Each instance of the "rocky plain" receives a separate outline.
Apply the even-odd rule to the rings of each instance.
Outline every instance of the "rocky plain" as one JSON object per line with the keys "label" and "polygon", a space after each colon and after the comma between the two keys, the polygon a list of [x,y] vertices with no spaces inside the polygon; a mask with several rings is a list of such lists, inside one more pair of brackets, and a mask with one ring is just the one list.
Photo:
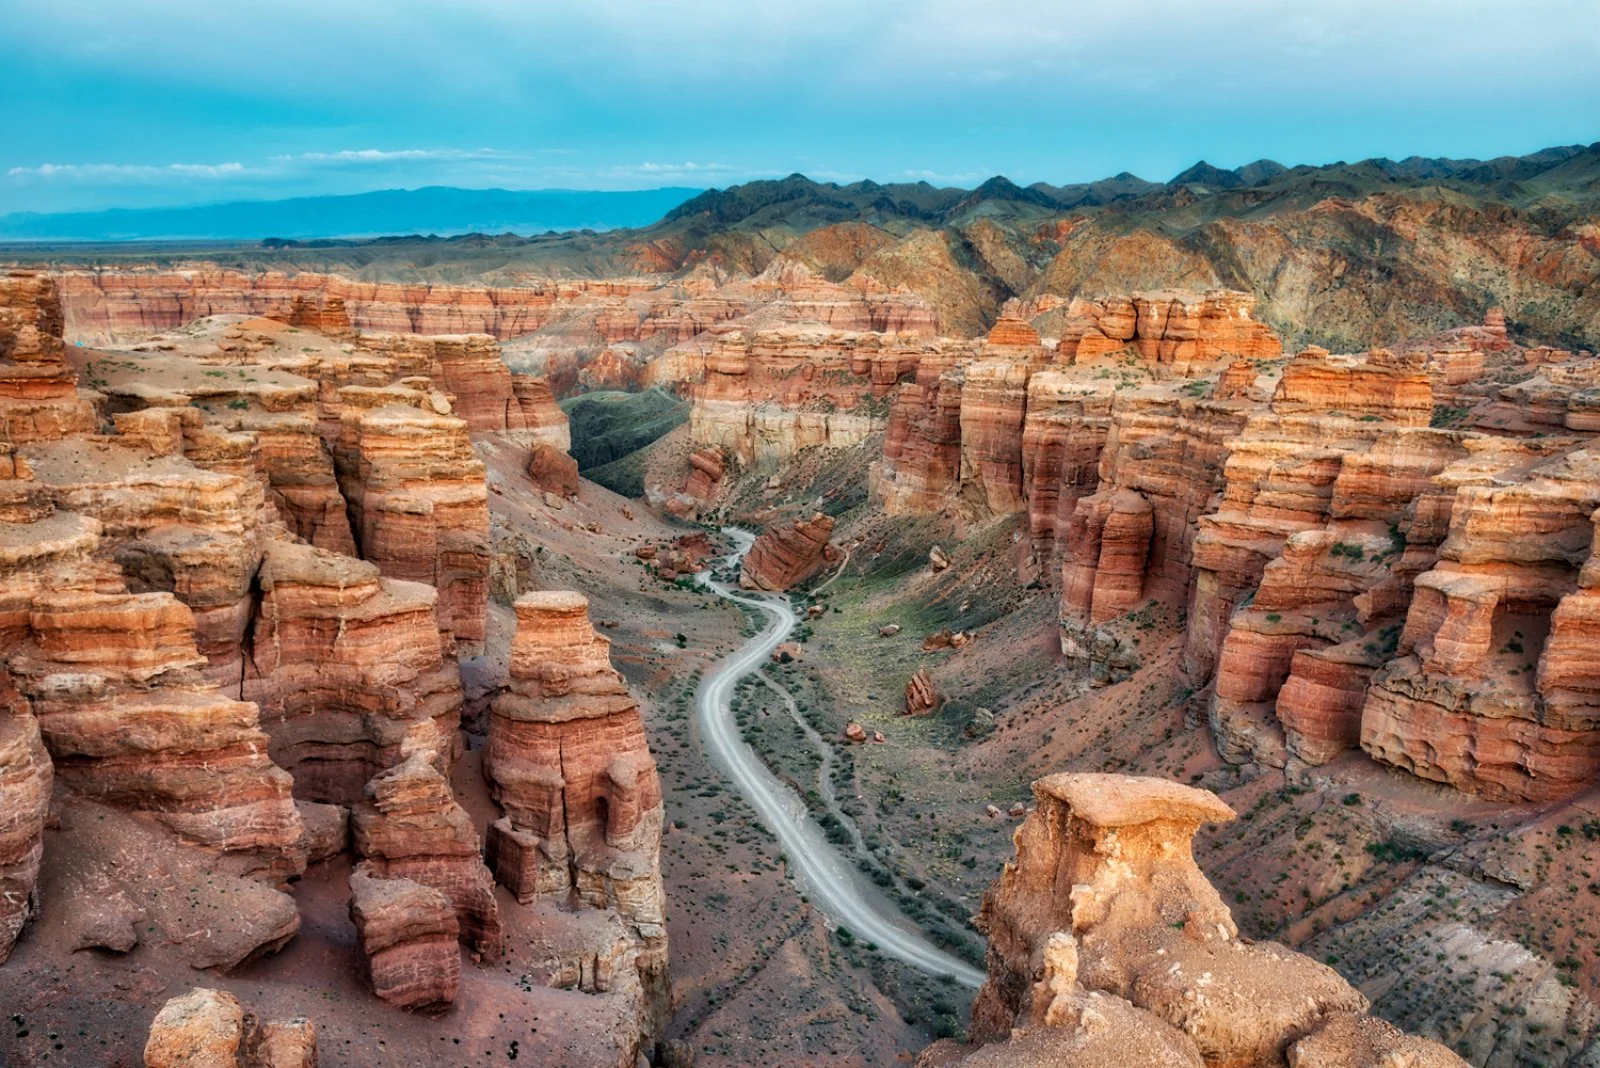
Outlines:
{"label": "rocky plain", "polygon": [[[706,194],[652,230],[538,246],[517,272],[445,279],[219,256],[93,266],[46,255],[0,273],[0,1064],[305,1068],[316,1065],[1128,1065],[1260,1068],[1600,1066],[1600,274],[1588,148],[1465,167],[1195,173],[1160,189],[1022,191],[993,183],[948,204],[835,191],[804,223],[772,216],[808,193],[793,180]],[[939,967],[854,930],[708,743],[702,687],[771,631],[762,604],[792,621],[720,710],[872,907],[942,954]]]}

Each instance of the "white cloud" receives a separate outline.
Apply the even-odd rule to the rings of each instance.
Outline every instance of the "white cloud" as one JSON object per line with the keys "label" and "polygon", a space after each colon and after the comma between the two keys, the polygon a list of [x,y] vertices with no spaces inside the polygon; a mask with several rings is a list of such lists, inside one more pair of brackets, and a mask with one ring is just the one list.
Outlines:
{"label": "white cloud", "polygon": [[7,170],[8,177],[24,179],[116,181],[133,180],[157,180],[174,177],[214,179],[224,179],[244,176],[248,169],[241,163],[200,164],[176,162],[164,165],[98,163],[94,164],[67,164],[47,163],[32,167],[14,166]]}

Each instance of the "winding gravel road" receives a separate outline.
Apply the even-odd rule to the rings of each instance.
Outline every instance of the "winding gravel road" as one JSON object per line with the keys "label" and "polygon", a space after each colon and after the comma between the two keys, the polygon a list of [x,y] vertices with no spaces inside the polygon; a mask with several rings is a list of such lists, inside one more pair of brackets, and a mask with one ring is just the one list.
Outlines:
{"label": "winding gravel road", "polygon": [[[984,982],[984,973],[935,946],[881,894],[827,840],[819,825],[809,816],[801,797],[776,777],[740,736],[730,702],[738,681],[762,669],[775,647],[787,639],[799,619],[783,596],[740,592],[716,580],[708,570],[698,577],[720,597],[759,610],[768,620],[767,626],[703,680],[696,697],[696,710],[703,745],[782,845],[793,871],[810,897],[832,922],[845,926],[861,939],[875,943],[879,951],[933,975],[948,976],[974,989]],[[755,539],[747,532],[729,528],[724,531],[738,546],[728,563],[740,560]]]}

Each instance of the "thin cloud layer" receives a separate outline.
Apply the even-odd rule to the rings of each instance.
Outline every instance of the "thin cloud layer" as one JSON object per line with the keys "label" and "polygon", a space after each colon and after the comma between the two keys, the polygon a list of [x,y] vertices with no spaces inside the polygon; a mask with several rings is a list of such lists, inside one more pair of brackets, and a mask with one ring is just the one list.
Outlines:
{"label": "thin cloud layer", "polygon": [[[1414,153],[1487,156],[1600,137],[1600,5],[1590,0],[1240,0],[1129,0],[1115,5],[1068,0],[973,4],[968,0],[689,0],[668,4],[597,0],[434,0],[269,0],[245,6],[188,0],[78,0],[70,5],[0,0],[1,51],[12,99],[0,117],[0,211],[185,201],[204,179],[242,195],[277,196],[431,183],[620,188],[652,184],[716,184],[791,171],[893,180],[915,175],[967,185],[998,170],[1021,182],[1085,180],[1124,170],[1162,179],[1200,158],[1231,166],[1265,155],[1293,163]],[[235,173],[185,175],[166,160],[237,160]]]}

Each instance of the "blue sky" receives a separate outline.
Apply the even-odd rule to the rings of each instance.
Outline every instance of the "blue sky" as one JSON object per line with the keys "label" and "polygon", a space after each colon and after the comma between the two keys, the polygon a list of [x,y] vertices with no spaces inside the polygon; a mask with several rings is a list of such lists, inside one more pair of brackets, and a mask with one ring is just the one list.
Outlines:
{"label": "blue sky", "polygon": [[993,174],[1059,184],[1127,171],[1161,181],[1199,159],[1230,167],[1266,156],[1290,164],[1413,154],[1487,157],[1600,138],[1600,0],[983,0],[638,0],[0,0],[0,212],[182,204],[446,184],[477,187],[626,189],[678,185],[714,186],[797,171],[825,180],[927,181],[970,186]]}

